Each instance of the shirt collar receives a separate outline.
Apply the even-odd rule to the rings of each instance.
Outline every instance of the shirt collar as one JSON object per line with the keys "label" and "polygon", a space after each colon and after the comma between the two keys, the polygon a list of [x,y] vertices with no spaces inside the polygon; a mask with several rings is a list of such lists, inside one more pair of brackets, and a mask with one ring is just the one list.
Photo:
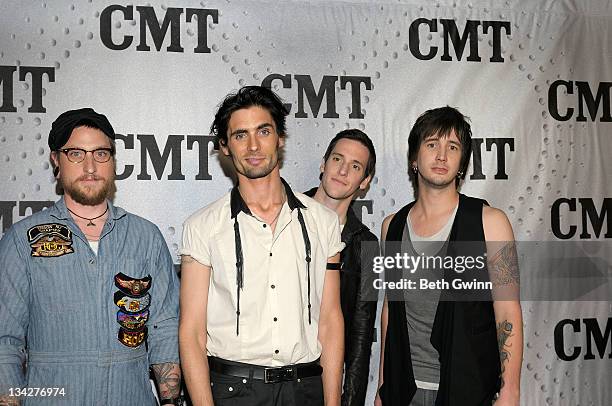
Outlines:
{"label": "shirt collar", "polygon": [[[49,210],[49,214],[54,217],[60,220],[67,220],[71,217],[66,206],[64,197],[62,196]],[[127,213],[125,210],[119,207],[115,207],[110,200],[107,200],[109,214],[109,218],[116,220],[126,215]]]}
{"label": "shirt collar", "polygon": [[[244,212],[245,214],[252,215],[252,213],[248,206],[244,201],[238,189],[238,184],[231,191],[230,201],[231,213],[231,218],[235,218],[240,212]],[[281,177],[281,181],[284,187],[287,198],[287,202],[291,211],[297,208],[305,209],[307,208],[295,195],[285,180]]]}

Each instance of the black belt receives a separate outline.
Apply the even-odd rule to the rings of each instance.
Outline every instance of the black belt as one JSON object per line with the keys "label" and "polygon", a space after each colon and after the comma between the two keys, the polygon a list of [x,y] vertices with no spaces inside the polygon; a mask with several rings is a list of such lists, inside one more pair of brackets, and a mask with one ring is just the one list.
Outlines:
{"label": "black belt", "polygon": [[322,375],[322,368],[319,363],[319,360],[308,363],[289,365],[281,367],[267,367],[231,361],[227,361],[217,357],[208,356],[209,370],[220,374],[244,378],[262,380],[266,383],[276,383],[284,381],[292,381],[303,378],[318,376]]}

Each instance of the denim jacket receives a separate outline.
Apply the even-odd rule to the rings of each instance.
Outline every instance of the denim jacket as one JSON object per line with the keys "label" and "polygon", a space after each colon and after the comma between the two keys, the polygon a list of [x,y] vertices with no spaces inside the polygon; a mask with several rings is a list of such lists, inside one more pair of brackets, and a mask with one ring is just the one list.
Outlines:
{"label": "denim jacket", "polygon": [[178,363],[178,281],[166,243],[156,225],[109,203],[109,215],[100,237],[97,256],[92,250],[85,236],[71,218],[62,198],[48,209],[34,214],[13,225],[0,240],[0,394],[8,394],[11,388],[61,388],[65,394],[52,397],[28,397],[22,400],[23,404],[100,405],[154,405],[155,401],[149,379],[149,366],[161,363]]}

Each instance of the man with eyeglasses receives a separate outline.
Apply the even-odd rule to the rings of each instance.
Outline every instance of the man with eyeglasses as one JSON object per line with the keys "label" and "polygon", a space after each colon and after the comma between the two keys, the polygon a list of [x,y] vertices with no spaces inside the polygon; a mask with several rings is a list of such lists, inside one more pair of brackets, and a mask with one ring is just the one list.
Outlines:
{"label": "man with eyeglasses", "polygon": [[64,193],[63,197],[48,209],[34,214],[13,225],[0,240],[0,395],[1,405],[35,404],[46,402],[70,405],[98,404],[113,405],[123,404],[156,405],[149,379],[149,366],[154,370],[161,404],[179,404],[181,374],[178,355],[178,281],[166,243],[155,225],[112,204],[110,199],[114,191],[115,167],[114,130],[106,117],[89,108],[66,111],[53,123],[48,139],[55,176]]}

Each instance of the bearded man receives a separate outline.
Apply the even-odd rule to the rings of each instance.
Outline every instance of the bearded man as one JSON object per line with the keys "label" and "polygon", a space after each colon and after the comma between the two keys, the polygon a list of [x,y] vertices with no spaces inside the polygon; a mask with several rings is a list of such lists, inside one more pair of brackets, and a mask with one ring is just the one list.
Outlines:
{"label": "bearded man", "polygon": [[34,214],[13,225],[0,241],[0,405],[43,404],[82,405],[157,404],[149,380],[149,366],[155,372],[161,404],[179,404],[181,374],[178,355],[178,281],[166,243],[155,225],[112,204],[110,198],[114,190],[115,170],[115,132],[106,117],[90,108],[66,111],[53,123],[48,140],[55,174],[64,196],[48,209]]}

